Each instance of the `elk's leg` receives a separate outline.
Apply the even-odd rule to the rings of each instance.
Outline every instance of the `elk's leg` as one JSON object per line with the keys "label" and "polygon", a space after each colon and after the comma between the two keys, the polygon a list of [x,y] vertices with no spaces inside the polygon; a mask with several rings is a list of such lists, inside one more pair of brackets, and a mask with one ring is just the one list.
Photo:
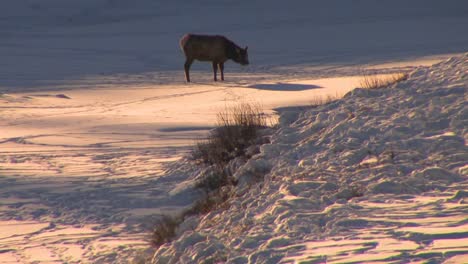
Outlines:
{"label": "elk's leg", "polygon": [[214,77],[214,80],[216,83],[217,79],[217,64],[216,62],[212,62],[212,65]]}
{"label": "elk's leg", "polygon": [[190,67],[193,62],[193,59],[189,59],[187,58],[185,63],[184,66],[186,81],[189,82],[190,82],[190,78],[189,71]]}
{"label": "elk's leg", "polygon": [[219,68],[221,75],[221,80],[224,81],[224,63],[219,63]]}

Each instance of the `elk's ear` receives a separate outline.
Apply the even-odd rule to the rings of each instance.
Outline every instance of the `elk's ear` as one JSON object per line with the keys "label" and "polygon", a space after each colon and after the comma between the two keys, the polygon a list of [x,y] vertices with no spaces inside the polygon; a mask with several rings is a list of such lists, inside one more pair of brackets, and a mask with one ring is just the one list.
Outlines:
{"label": "elk's ear", "polygon": [[247,45],[245,48],[245,51],[247,51],[248,47]]}

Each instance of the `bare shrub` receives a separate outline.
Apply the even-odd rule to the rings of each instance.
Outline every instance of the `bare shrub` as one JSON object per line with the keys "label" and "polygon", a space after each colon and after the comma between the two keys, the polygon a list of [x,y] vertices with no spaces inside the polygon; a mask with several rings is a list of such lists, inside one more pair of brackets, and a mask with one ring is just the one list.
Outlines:
{"label": "bare shrub", "polygon": [[176,230],[179,225],[181,221],[175,218],[167,216],[163,216],[162,218],[158,220],[156,224],[154,226],[152,234],[150,240],[151,240],[151,244],[156,247],[159,247],[164,244],[171,241],[174,237],[176,233]]}
{"label": "bare shrub", "polygon": [[216,200],[212,195],[209,195],[204,198],[196,201],[194,205],[186,212],[186,215],[193,215],[206,214],[215,209],[217,205]]}
{"label": "bare shrub", "polygon": [[215,165],[222,167],[234,158],[245,155],[245,149],[254,144],[260,129],[267,127],[267,119],[258,104],[243,102],[217,114],[217,128],[212,130],[206,139],[197,143],[192,154],[193,158],[206,164]]}
{"label": "bare shrub", "polygon": [[234,180],[228,173],[223,170],[223,168],[216,166],[214,166],[210,171],[196,182],[195,187],[203,190],[207,193],[211,192],[212,191],[217,190],[224,186],[228,185],[232,185],[234,184]]}
{"label": "bare shrub", "polygon": [[227,201],[231,192],[229,187],[220,187],[207,193],[204,197],[196,201],[193,206],[184,212],[177,218],[168,216],[164,216],[155,223],[150,238],[151,245],[157,248],[166,243],[170,242],[175,238],[177,229],[186,218],[192,215],[201,215],[206,214],[216,209],[221,208],[225,209],[229,206]]}
{"label": "bare shrub", "polygon": [[360,81],[360,85],[362,88],[371,89],[384,88],[396,83],[406,80],[408,78],[408,74],[404,73],[396,73],[386,77],[384,77],[376,75],[372,75],[364,74]]}
{"label": "bare shrub", "polygon": [[260,129],[267,127],[267,119],[261,110],[259,105],[245,102],[229,108],[217,115],[217,123],[218,127],[210,132],[207,139],[197,143],[192,153],[193,158],[206,164],[213,165],[201,179],[196,183],[195,187],[204,190],[206,195],[195,203],[192,207],[182,214],[180,218],[174,218],[166,216],[162,217],[154,226],[151,238],[151,242],[153,246],[158,247],[170,241],[175,237],[177,228],[186,217],[192,215],[205,214],[215,209],[227,206],[227,201],[231,192],[230,190],[235,183],[231,176],[224,169],[227,163],[234,158],[245,155],[245,152],[248,147],[255,144]]}
{"label": "bare shrub", "polygon": [[192,215],[206,214],[213,210],[218,206],[218,202],[216,198],[213,194],[209,194],[211,195],[208,195],[204,198],[196,201],[195,203],[186,213],[187,216]]}
{"label": "bare shrub", "polygon": [[230,187],[222,187],[218,189],[210,192],[202,199],[196,201],[192,207],[184,213],[184,217],[192,215],[206,214],[216,209],[221,208],[225,209],[229,207],[228,200],[230,196],[231,191]]}

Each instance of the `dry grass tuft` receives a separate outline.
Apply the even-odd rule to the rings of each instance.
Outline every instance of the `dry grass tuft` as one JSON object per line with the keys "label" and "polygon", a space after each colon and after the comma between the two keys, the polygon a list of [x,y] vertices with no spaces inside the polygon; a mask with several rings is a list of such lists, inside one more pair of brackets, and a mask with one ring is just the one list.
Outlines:
{"label": "dry grass tuft", "polygon": [[309,104],[309,106],[310,106],[314,107],[323,105],[328,104],[332,102],[336,101],[343,97],[343,96],[338,95],[338,93],[334,94],[336,95],[317,96],[312,98]]}
{"label": "dry grass tuft", "polygon": [[211,170],[202,178],[196,183],[195,187],[203,190],[206,194],[204,198],[197,201],[190,209],[185,212],[178,218],[164,216],[154,225],[150,240],[153,247],[159,247],[164,244],[169,242],[175,237],[177,228],[180,224],[187,216],[199,214],[205,214],[213,210],[220,208],[225,208],[230,205],[227,201],[231,193],[232,187],[235,183],[231,176],[227,174],[224,169],[230,160],[240,156],[247,156],[246,151],[248,147],[257,144],[257,140],[260,130],[266,128],[268,119],[258,104],[244,102],[229,108],[217,115],[217,128],[212,130],[206,139],[197,143],[191,155],[195,160],[211,166]]}
{"label": "dry grass tuft", "polygon": [[234,180],[221,167],[217,166],[213,167],[211,171],[196,182],[195,187],[199,189],[201,189],[207,192],[208,193],[212,191],[217,190],[224,186],[229,185],[234,185]]}
{"label": "dry grass tuft", "polygon": [[245,149],[254,144],[260,130],[267,127],[267,118],[258,104],[243,102],[219,113],[217,117],[217,128],[212,130],[206,139],[197,143],[192,154],[193,158],[206,164],[223,167],[232,159],[245,155]]}
{"label": "dry grass tuft", "polygon": [[396,73],[389,76],[384,77],[376,75],[366,75],[368,74],[363,75],[362,80],[361,78],[360,84],[361,88],[372,89],[384,88],[396,83],[406,80],[408,78],[408,74],[404,73]]}
{"label": "dry grass tuft", "polygon": [[176,230],[180,223],[180,220],[178,220],[172,217],[166,216],[165,216],[158,220],[159,221],[155,224],[151,237],[151,244],[155,247],[159,247],[164,244],[171,241],[174,237],[176,233]]}
{"label": "dry grass tuft", "polygon": [[196,203],[186,214],[204,214],[210,211],[225,205],[231,189],[236,183],[232,176],[225,169],[227,164],[232,160],[238,157],[250,158],[251,153],[246,150],[250,147],[259,144],[260,129],[261,130],[267,127],[268,119],[259,104],[243,102],[231,107],[228,107],[217,115],[217,128],[212,130],[206,139],[197,143],[192,153],[192,157],[197,161],[210,166],[210,168],[203,177],[198,180],[195,187],[202,190],[206,193],[206,197]]}
{"label": "dry grass tuft", "polygon": [[230,186],[225,188],[221,188],[213,191],[207,194],[203,199],[197,200],[194,204],[189,210],[185,212],[184,216],[196,215],[200,215],[206,214],[212,211],[220,208],[227,209],[229,206],[228,200],[231,192]]}

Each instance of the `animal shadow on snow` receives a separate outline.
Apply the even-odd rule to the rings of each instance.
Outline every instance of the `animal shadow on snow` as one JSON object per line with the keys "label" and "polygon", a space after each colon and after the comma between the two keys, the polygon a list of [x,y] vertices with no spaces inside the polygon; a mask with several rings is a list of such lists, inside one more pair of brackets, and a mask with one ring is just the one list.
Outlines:
{"label": "animal shadow on snow", "polygon": [[254,88],[262,90],[279,91],[300,91],[323,88],[322,87],[317,85],[301,84],[286,83],[278,82],[279,83],[267,84],[256,84],[248,86],[250,88]]}

